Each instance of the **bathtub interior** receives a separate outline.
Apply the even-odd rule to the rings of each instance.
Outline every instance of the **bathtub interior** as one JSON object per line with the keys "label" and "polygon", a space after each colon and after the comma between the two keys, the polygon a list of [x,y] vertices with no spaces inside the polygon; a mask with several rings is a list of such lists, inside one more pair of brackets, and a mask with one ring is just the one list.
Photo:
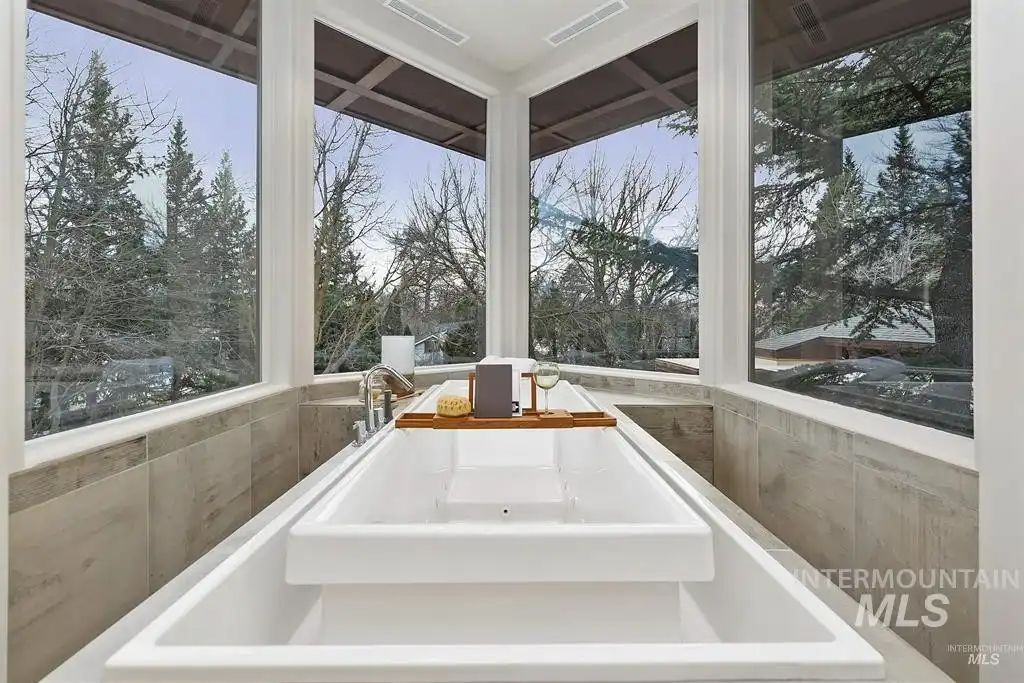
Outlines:
{"label": "bathtub interior", "polygon": [[[534,584],[526,588],[512,584],[439,584],[319,586],[289,584],[285,578],[285,560],[289,525],[285,525],[243,561],[238,563],[154,639],[157,646],[251,647],[280,645],[435,644],[451,641],[441,631],[449,630],[471,644],[483,637],[497,643],[722,643],[822,643],[834,640],[834,632],[798,597],[803,588],[795,584],[788,588],[762,565],[773,561],[761,549],[742,543],[724,528],[721,520],[694,506],[711,528],[715,547],[716,571],[712,581],[675,583],[625,584],[580,583]],[[438,614],[444,614],[446,629],[436,629]],[[324,604],[337,606],[324,611]]]}
{"label": "bathtub interior", "polygon": [[331,494],[315,521],[326,524],[443,524],[480,522],[574,524],[665,524],[694,522],[694,515],[612,428],[557,430],[518,429],[504,430],[398,430],[380,452],[353,475],[350,484]]}

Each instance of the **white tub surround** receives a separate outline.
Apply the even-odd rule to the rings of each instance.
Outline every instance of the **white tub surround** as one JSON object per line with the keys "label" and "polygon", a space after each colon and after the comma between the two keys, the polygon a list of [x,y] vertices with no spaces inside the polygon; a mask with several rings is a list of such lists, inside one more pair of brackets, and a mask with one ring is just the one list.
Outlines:
{"label": "white tub surround", "polygon": [[383,584],[708,581],[714,577],[711,530],[644,462],[612,428],[583,429],[475,430],[396,430],[373,458],[362,461],[347,483],[330,494],[292,528],[287,557],[287,582],[298,585]]}
{"label": "white tub surround", "polygon": [[[625,421],[619,428],[577,431],[608,434],[608,441],[594,444],[552,443],[548,449],[506,441],[503,431],[478,432],[479,444],[459,444],[457,435],[417,430],[417,436],[386,428],[350,457],[354,467],[328,487],[304,495],[137,635],[106,663],[109,681],[389,681],[499,681],[870,680],[884,676],[883,658],[694,488],[637,446],[643,433]],[[578,564],[579,575],[564,570],[579,560],[556,550],[533,557],[534,568],[516,560],[499,540],[475,554],[453,549],[446,575],[440,575],[442,556],[411,562],[397,545],[373,547],[379,579],[338,569],[328,556],[317,558],[310,548],[289,568],[289,536],[320,524],[359,527],[385,511],[391,518],[374,520],[381,529],[361,532],[387,540],[388,528],[419,519],[420,534],[465,534],[471,539],[488,525],[542,544],[546,534],[561,534],[569,544],[609,519],[642,534],[645,524],[685,527],[696,537],[709,529],[714,573],[709,575],[702,556],[679,558],[666,547],[654,565],[596,555],[596,568]],[[519,503],[537,506],[520,521],[497,521],[505,506],[501,487],[454,485],[458,462],[477,467],[513,466],[544,471],[560,454],[597,462],[577,475],[615,479],[618,483],[589,489],[560,474],[558,481],[580,499],[574,514],[552,495]],[[558,391],[571,402],[595,407],[583,391],[564,385]],[[421,410],[442,391],[457,391],[444,385],[429,392],[414,409]],[[605,552],[599,544],[578,554]],[[399,468],[415,472],[391,480]],[[329,578],[334,583],[295,583]],[[375,503],[385,493],[389,505]]]}

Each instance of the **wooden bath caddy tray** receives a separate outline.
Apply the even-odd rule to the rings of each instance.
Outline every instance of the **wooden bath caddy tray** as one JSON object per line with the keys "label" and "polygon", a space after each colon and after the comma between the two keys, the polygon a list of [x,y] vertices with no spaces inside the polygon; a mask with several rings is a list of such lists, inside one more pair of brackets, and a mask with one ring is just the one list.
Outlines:
{"label": "wooden bath caddy tray", "polygon": [[[562,409],[543,412],[537,410],[537,388],[535,375],[531,373],[522,373],[522,378],[529,378],[531,382],[531,390],[530,407],[523,410],[521,416],[482,418],[477,418],[472,415],[461,417],[444,417],[431,413],[405,413],[395,419],[396,428],[472,429],[557,428],[592,427],[613,427],[617,425],[616,418],[601,411],[580,411],[572,412]],[[469,386],[469,401],[472,409],[474,400],[475,371],[468,374]]]}
{"label": "wooden bath caddy tray", "polygon": [[555,410],[545,413],[527,410],[525,415],[506,418],[442,417],[432,413],[405,413],[396,419],[396,428],[469,429],[557,428],[592,427],[613,427],[617,425],[616,418],[600,411],[590,412]]}

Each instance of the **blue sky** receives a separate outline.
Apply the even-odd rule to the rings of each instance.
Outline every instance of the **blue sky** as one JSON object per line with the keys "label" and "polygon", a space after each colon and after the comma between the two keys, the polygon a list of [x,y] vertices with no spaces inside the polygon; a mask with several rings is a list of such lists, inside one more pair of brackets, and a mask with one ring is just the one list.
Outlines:
{"label": "blue sky", "polygon": [[[148,92],[153,100],[165,99],[159,110],[168,116],[182,116],[194,151],[201,164],[205,180],[211,178],[223,151],[230,153],[238,180],[249,195],[255,195],[257,122],[257,91],[254,85],[172,57],[33,11],[29,11],[30,47],[35,52],[63,56],[64,61],[73,64],[80,60],[84,66],[93,50],[101,51],[117,86],[136,93]],[[152,204],[162,189],[156,178],[140,183],[135,189],[145,201]],[[147,154],[161,154],[165,144],[159,144],[147,149]]]}
{"label": "blue sky", "polygon": [[633,158],[641,160],[649,157],[656,175],[681,169],[686,177],[680,189],[684,195],[677,211],[663,218],[653,232],[656,238],[667,242],[681,235],[680,225],[686,225],[694,220],[697,203],[697,138],[676,134],[655,120],[592,141],[572,148],[563,153],[548,156],[533,163],[539,165],[538,178],[563,154],[573,168],[583,168],[595,155],[602,158],[607,167],[613,170],[624,166]]}

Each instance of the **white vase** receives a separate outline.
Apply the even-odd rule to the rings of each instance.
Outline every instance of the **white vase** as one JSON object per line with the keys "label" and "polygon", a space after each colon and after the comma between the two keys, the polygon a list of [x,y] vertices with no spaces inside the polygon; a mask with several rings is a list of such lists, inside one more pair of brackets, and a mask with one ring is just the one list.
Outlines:
{"label": "white vase", "polygon": [[406,335],[388,335],[381,337],[381,362],[391,366],[400,373],[408,377],[412,376],[414,372],[415,337]]}

